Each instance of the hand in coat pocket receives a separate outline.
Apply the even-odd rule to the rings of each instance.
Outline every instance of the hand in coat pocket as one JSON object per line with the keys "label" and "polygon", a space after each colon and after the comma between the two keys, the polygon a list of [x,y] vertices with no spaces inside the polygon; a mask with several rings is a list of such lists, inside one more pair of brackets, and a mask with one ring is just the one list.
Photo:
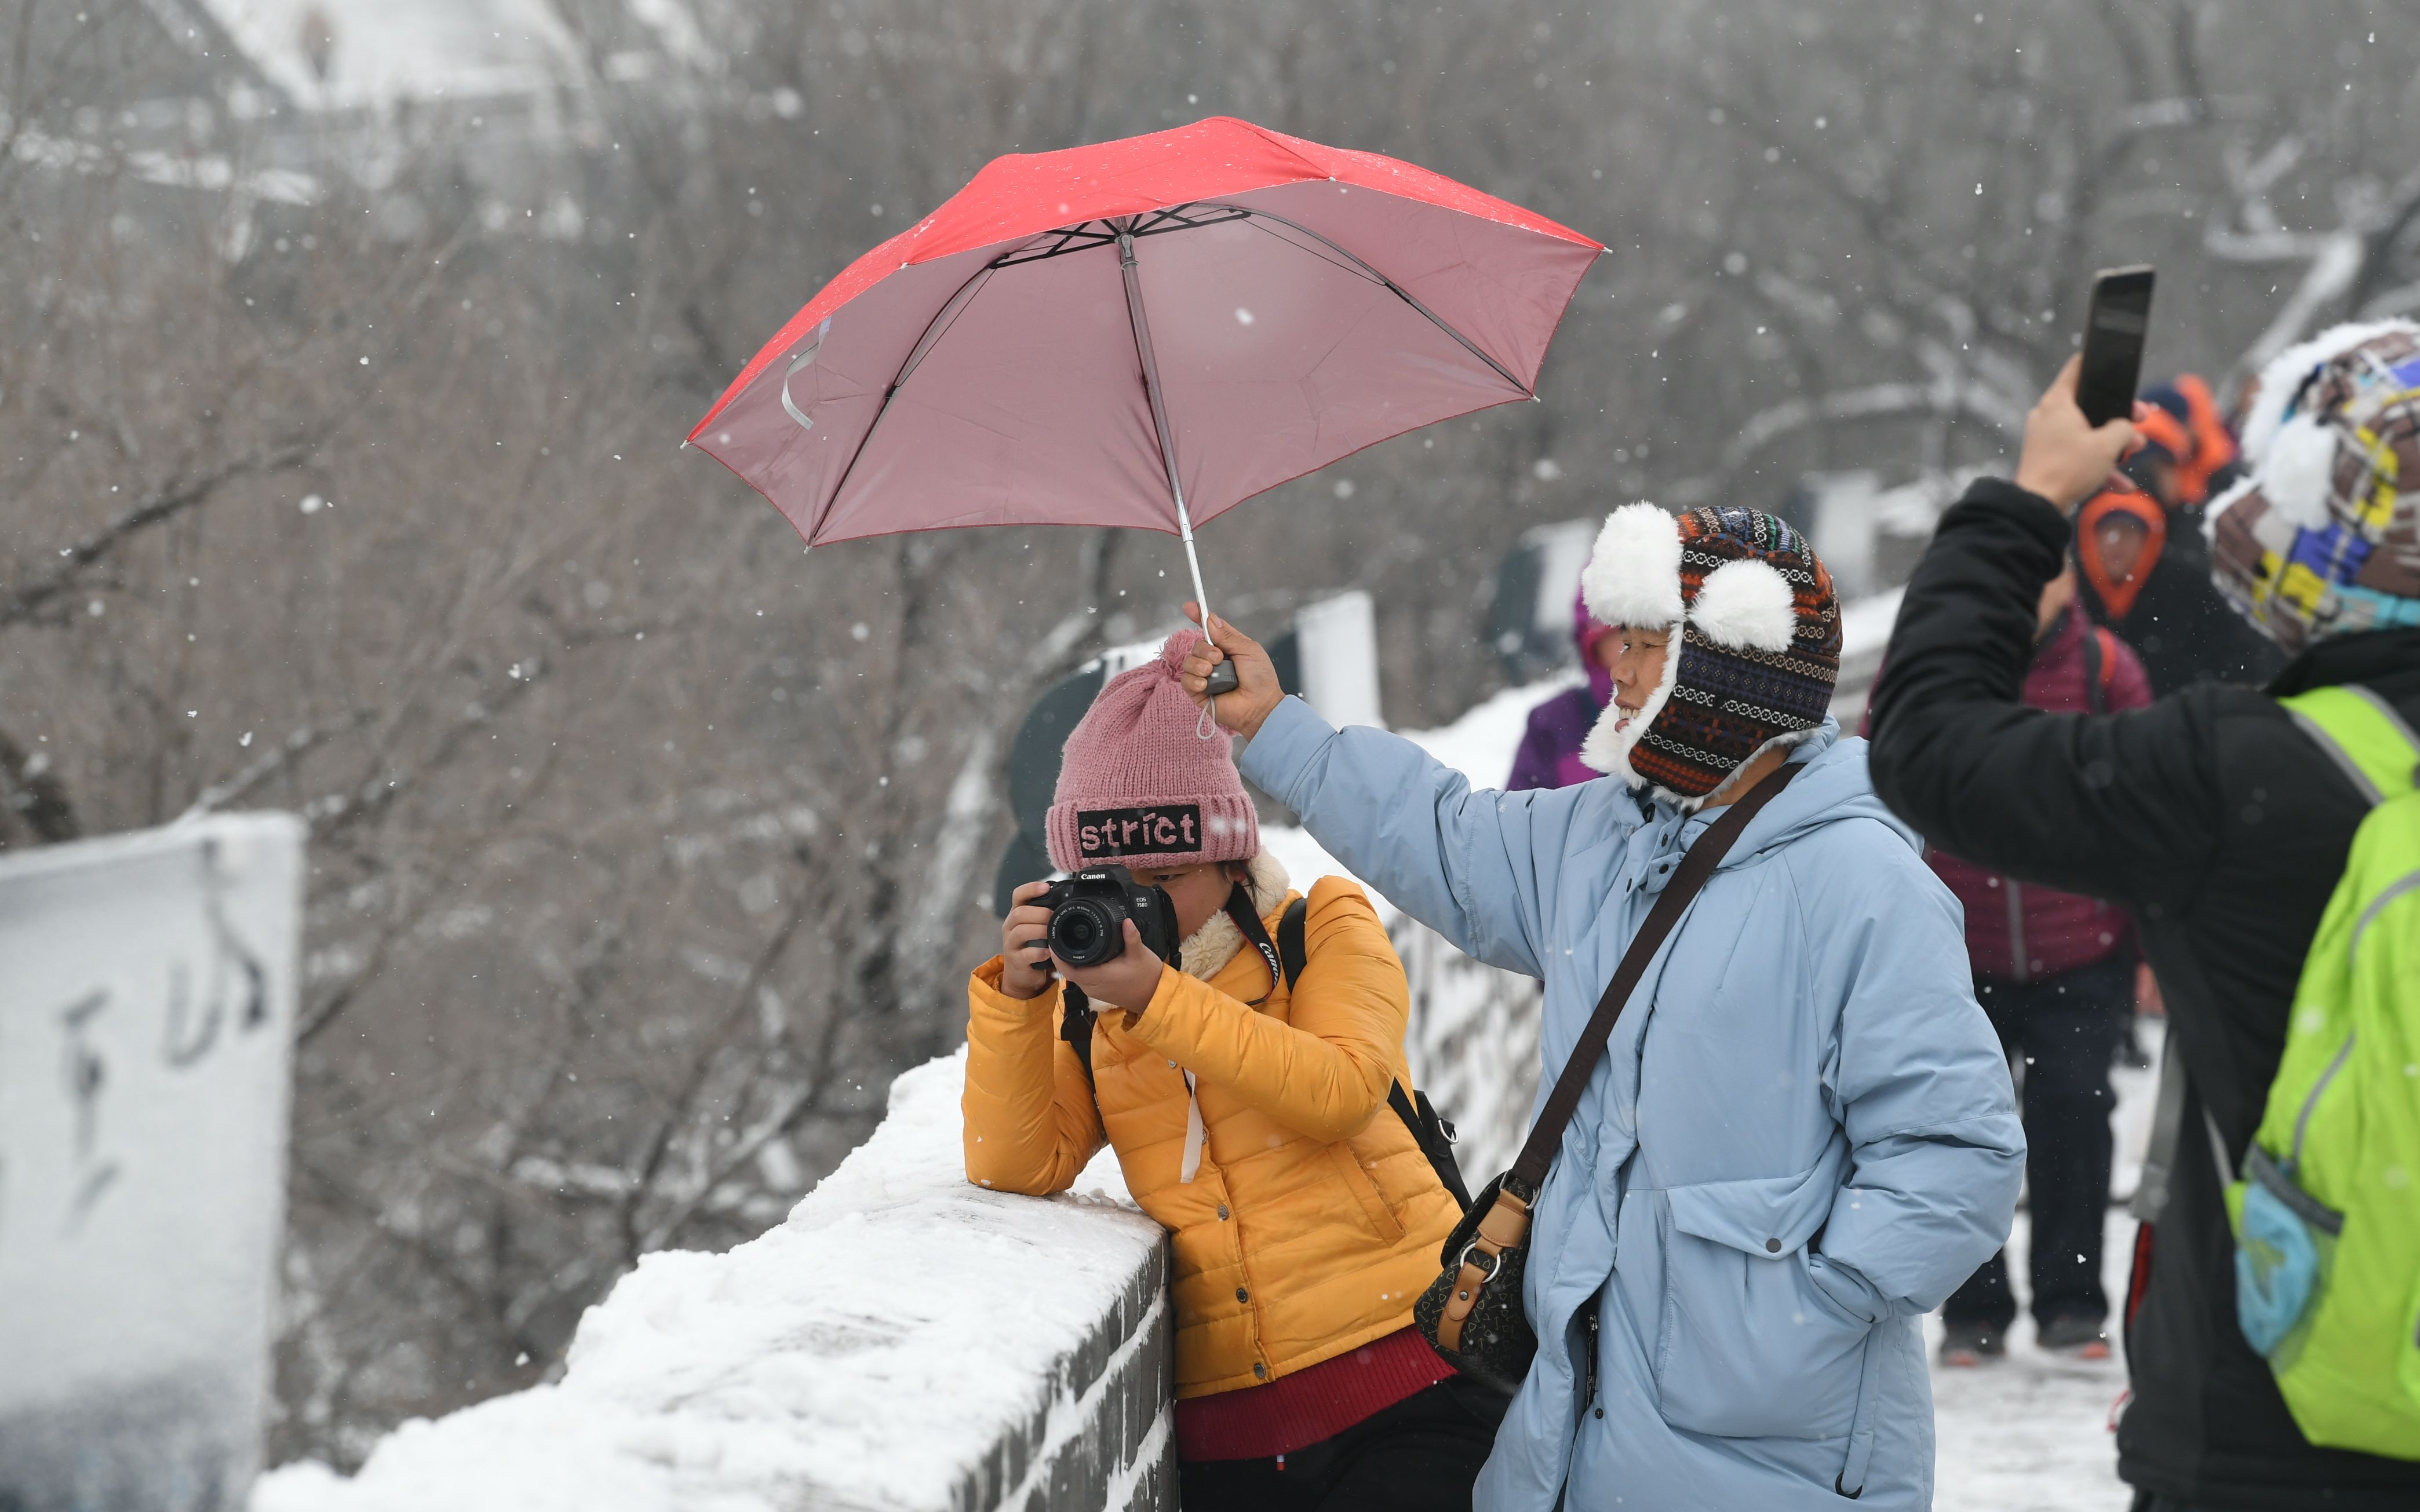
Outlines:
{"label": "hand in coat pocket", "polygon": [[1847,1436],[1854,1418],[1871,1319],[1843,1305],[1812,1273],[1822,1260],[1806,1249],[1828,1207],[1828,1184],[1787,1178],[1670,1189],[1658,1208],[1657,1236],[1663,1245],[1664,1309],[1653,1365],[1663,1416],[1676,1427],[1716,1436],[1824,1440]]}

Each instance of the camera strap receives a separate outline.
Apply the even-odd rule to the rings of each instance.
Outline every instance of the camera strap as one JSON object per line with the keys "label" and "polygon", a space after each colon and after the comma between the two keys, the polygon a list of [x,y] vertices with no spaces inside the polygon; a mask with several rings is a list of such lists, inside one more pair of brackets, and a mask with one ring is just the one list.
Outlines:
{"label": "camera strap", "polygon": [[[1285,970],[1286,963],[1256,912],[1248,887],[1240,882],[1233,886],[1224,910],[1247,941],[1259,950],[1266,965],[1270,979],[1270,992],[1249,1001],[1251,1006],[1258,1007],[1266,1002],[1281,982],[1290,988],[1295,972]],[[1292,906],[1298,910],[1304,905],[1298,901]]]}
{"label": "camera strap", "polygon": [[1070,980],[1062,982],[1062,1001],[1061,1038],[1075,1051],[1089,1084],[1094,1083],[1092,1057],[1092,1042],[1095,1020],[1088,996],[1078,985]]}

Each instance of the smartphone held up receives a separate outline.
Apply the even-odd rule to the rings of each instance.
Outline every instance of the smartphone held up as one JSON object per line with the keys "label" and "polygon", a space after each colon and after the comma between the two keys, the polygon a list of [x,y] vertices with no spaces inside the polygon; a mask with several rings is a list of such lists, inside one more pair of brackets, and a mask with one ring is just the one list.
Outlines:
{"label": "smartphone held up", "polygon": [[2076,398],[2086,422],[2095,427],[2131,415],[2138,389],[2155,276],[2152,267],[2142,265],[2100,271],[2095,277],[2088,304]]}

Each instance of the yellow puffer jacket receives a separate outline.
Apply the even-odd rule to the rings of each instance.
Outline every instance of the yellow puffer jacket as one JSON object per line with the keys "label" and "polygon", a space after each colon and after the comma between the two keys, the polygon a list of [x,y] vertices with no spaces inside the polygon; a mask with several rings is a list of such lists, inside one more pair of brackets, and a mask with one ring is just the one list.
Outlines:
{"label": "yellow puffer jacket", "polygon": [[[1403,1050],[1409,998],[1403,969],[1367,897],[1351,882],[1329,876],[1312,885],[1307,908],[1306,964],[1291,995],[1257,949],[1244,948],[1206,984],[1170,968],[1140,1015],[1101,1007],[1093,1041],[1094,1086],[1059,1033],[1059,987],[1024,1002],[999,993],[999,957],[973,972],[964,1104],[966,1170],[978,1185],[1038,1196],[1066,1189],[1108,1135],[1140,1206],[1173,1234],[1177,1396],[1199,1396],[1274,1381],[1410,1325],[1413,1301],[1438,1273],[1438,1250],[1459,1213],[1386,1094],[1397,1078],[1410,1087]],[[1184,1069],[1194,1071],[1206,1141],[1195,1180],[1180,1181],[1189,1106]],[[1291,893],[1263,921],[1273,937]]]}

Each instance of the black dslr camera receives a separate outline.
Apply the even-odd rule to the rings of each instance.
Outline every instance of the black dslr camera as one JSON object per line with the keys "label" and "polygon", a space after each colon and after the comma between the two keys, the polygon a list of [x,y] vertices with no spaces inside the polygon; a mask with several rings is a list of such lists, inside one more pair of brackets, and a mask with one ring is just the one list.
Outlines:
{"label": "black dslr camera", "polygon": [[1054,954],[1070,965],[1086,968],[1116,959],[1124,950],[1123,921],[1133,918],[1144,947],[1169,964],[1176,964],[1181,945],[1172,901],[1163,888],[1143,886],[1122,865],[1109,864],[1079,871],[1049,887],[1039,902],[1051,911],[1047,939]]}

